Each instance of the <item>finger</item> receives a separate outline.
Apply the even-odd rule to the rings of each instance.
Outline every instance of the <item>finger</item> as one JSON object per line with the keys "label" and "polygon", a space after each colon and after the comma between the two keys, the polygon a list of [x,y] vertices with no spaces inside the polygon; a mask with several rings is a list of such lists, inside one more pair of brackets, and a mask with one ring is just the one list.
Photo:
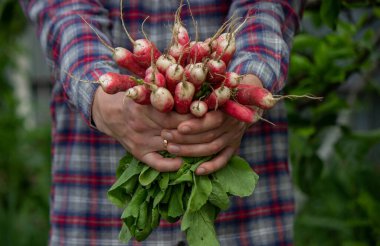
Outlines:
{"label": "finger", "polygon": [[236,148],[229,146],[222,151],[215,157],[211,160],[203,163],[196,169],[195,174],[200,175],[206,175],[214,172],[224,167],[227,163],[236,150]]}
{"label": "finger", "polygon": [[175,112],[171,112],[163,113],[158,111],[150,105],[149,108],[147,112],[149,118],[163,129],[173,129],[177,128],[179,124],[183,122],[191,119],[195,117],[190,114],[179,114]]}
{"label": "finger", "polygon": [[178,125],[178,131],[182,134],[196,134],[208,131],[215,128],[219,127],[224,123],[227,118],[227,116],[222,112],[218,110],[216,111],[211,111],[207,113],[204,117],[200,118],[193,118],[189,120],[183,122]]}
{"label": "finger", "polygon": [[169,142],[168,144],[167,151],[178,156],[208,156],[217,153],[223,149],[227,146],[240,140],[242,133],[240,132],[227,132],[222,134],[219,138],[215,139],[211,142],[207,143],[187,144],[177,144]]}
{"label": "finger", "polygon": [[160,172],[172,172],[176,171],[180,168],[182,163],[182,159],[180,158],[165,158],[163,157],[159,154],[155,152],[152,152],[145,155],[141,158],[141,161],[145,163],[149,166]]}
{"label": "finger", "polygon": [[226,132],[227,132],[227,129],[223,128],[218,128],[209,131],[197,134],[188,135],[180,134],[178,130],[162,130],[161,132],[161,136],[162,138],[167,140],[172,143],[179,144],[185,144],[208,143],[219,137]]}

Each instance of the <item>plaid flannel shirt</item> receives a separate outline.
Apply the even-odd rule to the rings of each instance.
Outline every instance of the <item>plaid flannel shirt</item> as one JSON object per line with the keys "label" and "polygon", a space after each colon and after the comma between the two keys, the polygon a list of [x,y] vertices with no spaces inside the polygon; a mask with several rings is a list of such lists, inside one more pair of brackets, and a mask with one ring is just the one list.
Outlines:
{"label": "plaid flannel shirt", "polygon": [[[100,74],[110,71],[121,72],[114,64],[111,53],[99,40],[93,31],[81,20],[80,15],[88,20],[97,30],[105,41],[114,47],[120,46],[131,49],[131,44],[126,37],[121,25],[119,7],[119,0],[29,0],[21,2],[26,14],[36,25],[38,35],[55,78],[53,84],[51,110],[52,118],[52,158],[51,226],[50,245],[123,245],[117,238],[121,224],[120,217],[122,211],[110,203],[106,197],[107,191],[115,180],[115,171],[119,159],[125,154],[125,150],[113,139],[92,128],[90,122],[93,96],[98,85],[78,82],[67,75],[66,71],[79,78],[96,81]],[[221,212],[216,222],[216,229],[221,245],[291,245],[294,208],[293,192],[288,169],[288,147],[286,113],[281,103],[266,113],[265,117],[277,126],[259,122],[251,127],[243,138],[239,152],[260,176],[258,185],[253,195],[247,198],[233,198],[230,209]],[[291,41],[299,22],[300,1],[198,0],[190,0],[192,12],[199,26],[199,36],[201,40],[213,35],[225,20],[234,13],[243,17],[249,12],[255,16],[249,20],[236,37],[237,51],[228,69],[242,74],[249,73],[256,74],[262,81],[265,87],[276,93],[283,88],[287,73]],[[124,20],[129,31],[135,39],[143,37],[141,33],[141,24],[147,15],[151,16],[144,25],[145,31],[160,50],[164,51],[171,37],[170,29],[179,0],[133,0],[124,2]],[[133,241],[129,245],[175,245],[186,239],[178,225],[161,221],[160,225],[145,242],[140,243]],[[181,17],[189,32],[191,37],[196,37],[188,9],[184,7]]]}

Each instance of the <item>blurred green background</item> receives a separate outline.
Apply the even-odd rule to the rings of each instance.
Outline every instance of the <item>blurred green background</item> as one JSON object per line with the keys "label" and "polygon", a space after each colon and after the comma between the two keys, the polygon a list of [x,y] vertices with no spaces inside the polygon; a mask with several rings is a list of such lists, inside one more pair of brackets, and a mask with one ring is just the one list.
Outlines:
{"label": "blurred green background", "polygon": [[[289,114],[292,175],[297,194],[297,215],[295,223],[296,245],[336,245],[351,246],[380,245],[380,37],[380,9],[378,0],[356,1],[323,0],[319,1],[308,1],[302,24],[302,28],[294,40],[288,83],[285,90],[286,94],[311,94],[325,97],[322,102],[300,100],[286,101]],[[49,93],[50,87],[49,76],[32,29],[26,21],[16,1],[2,0],[0,4],[0,233],[0,245],[46,245],[49,231],[50,147]]]}

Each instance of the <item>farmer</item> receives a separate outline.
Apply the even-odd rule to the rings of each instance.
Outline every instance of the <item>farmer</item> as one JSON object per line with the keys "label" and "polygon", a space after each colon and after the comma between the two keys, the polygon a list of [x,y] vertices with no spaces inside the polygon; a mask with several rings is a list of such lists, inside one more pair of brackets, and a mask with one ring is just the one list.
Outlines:
{"label": "farmer", "polygon": [[[128,151],[143,162],[159,171],[177,171],[181,164],[180,158],[165,159],[155,152],[165,149],[178,156],[203,156],[217,154],[214,158],[200,166],[195,172],[199,175],[209,174],[223,167],[231,156],[236,152],[248,161],[261,178],[253,196],[243,199],[233,199],[229,210],[221,212],[216,222],[217,237],[222,245],[292,245],[292,227],[294,211],[293,193],[288,167],[287,131],[286,114],[282,102],[263,115],[276,126],[261,121],[250,125],[239,122],[218,110],[210,112],[201,119],[175,113],[161,113],[150,106],[142,106],[125,98],[123,93],[108,95],[95,83],[83,83],[74,78],[95,81],[105,72],[126,73],[112,61],[112,52],[102,44],[96,34],[81,18],[85,18],[111,47],[125,47],[132,51],[132,46],[121,25],[119,0],[98,1],[76,0],[28,0],[20,1],[27,15],[36,26],[39,38],[55,79],[52,92],[51,110],[52,118],[52,162],[51,224],[50,245],[123,245],[118,239],[121,224],[120,217],[122,211],[107,201],[107,191],[115,180],[115,174],[119,159]],[[299,25],[300,1],[190,0],[190,6],[198,27],[199,41],[212,36],[233,13],[239,17],[251,16],[236,36],[237,50],[227,70],[249,75],[241,82],[262,86],[277,94],[284,86],[287,74],[292,39]],[[153,0],[139,1],[124,1],[123,19],[128,30],[134,39],[142,38],[141,25],[144,19],[149,16],[144,25],[144,31],[163,53],[167,48],[172,34],[170,30],[180,1],[170,0]],[[185,238],[178,225],[162,221],[160,226],[141,245],[182,245]],[[195,30],[188,6],[183,6],[181,18],[191,37],[195,40]]]}

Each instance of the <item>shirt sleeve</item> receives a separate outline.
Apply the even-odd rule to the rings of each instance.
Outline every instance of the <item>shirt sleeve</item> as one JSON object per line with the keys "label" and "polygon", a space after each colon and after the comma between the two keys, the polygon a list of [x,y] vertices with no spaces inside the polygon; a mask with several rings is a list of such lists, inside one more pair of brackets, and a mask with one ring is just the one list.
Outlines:
{"label": "shirt sleeve", "polygon": [[111,45],[107,28],[111,24],[108,15],[108,11],[97,1],[71,0],[73,1],[55,0],[29,0],[27,1],[20,1],[25,13],[28,17],[36,26],[39,39],[57,83],[61,83],[65,93],[67,102],[73,109],[78,111],[83,117],[87,124],[91,126],[91,112],[92,104],[95,92],[99,85],[96,83],[89,83],[83,81],[97,81],[100,75],[108,71],[119,72],[112,59],[112,51],[101,43],[95,32],[82,20],[82,16],[95,29],[105,42]]}
{"label": "shirt sleeve", "polygon": [[278,92],[283,88],[287,76],[289,61],[292,39],[299,26],[301,13],[303,8],[304,2],[300,0],[287,1],[269,0],[264,1],[234,0],[231,6],[229,14],[231,16],[235,13],[236,16],[250,16],[246,23],[236,36],[236,51],[230,64],[229,69],[240,74],[254,74],[260,78],[264,86],[272,92]]}

